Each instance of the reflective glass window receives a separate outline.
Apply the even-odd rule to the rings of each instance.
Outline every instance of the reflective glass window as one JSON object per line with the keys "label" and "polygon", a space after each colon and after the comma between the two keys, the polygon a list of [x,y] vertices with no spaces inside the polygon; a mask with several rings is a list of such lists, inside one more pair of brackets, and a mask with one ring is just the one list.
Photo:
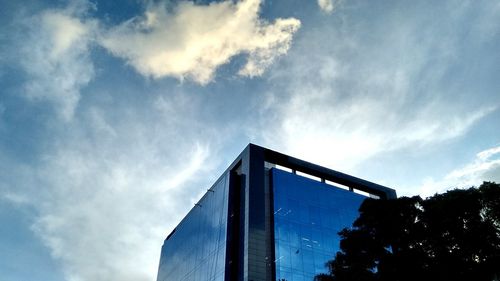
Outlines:
{"label": "reflective glass window", "polygon": [[274,212],[274,224],[276,263],[276,280],[297,281],[312,281],[315,275],[321,273],[327,273],[326,262],[332,259],[339,248],[340,238],[337,233],[345,227],[349,227],[357,217],[359,206],[366,197],[334,186],[284,171],[276,169],[271,169],[272,177]]}
{"label": "reflective glass window", "polygon": [[166,239],[161,252],[160,264],[157,281],[223,281],[225,268],[227,229],[228,203],[229,175],[225,175],[208,191],[177,227],[173,233]]}

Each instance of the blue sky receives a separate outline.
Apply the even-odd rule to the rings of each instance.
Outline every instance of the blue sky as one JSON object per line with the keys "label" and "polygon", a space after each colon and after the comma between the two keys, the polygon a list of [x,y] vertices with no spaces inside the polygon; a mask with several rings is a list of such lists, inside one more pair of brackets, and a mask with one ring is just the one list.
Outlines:
{"label": "blue sky", "polygon": [[476,185],[485,180],[500,181],[500,3],[496,1],[448,1],[290,0],[194,1],[68,1],[0,0],[0,207],[0,275],[3,280],[135,281],[155,279],[160,249],[164,237],[245,146],[251,142],[395,188],[400,195],[429,195],[454,187]]}

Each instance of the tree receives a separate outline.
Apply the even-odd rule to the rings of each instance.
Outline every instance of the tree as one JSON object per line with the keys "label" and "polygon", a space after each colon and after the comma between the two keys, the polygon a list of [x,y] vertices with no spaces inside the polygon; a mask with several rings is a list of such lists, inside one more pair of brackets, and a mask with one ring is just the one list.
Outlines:
{"label": "tree", "polygon": [[351,228],[342,230],[339,234],[341,236],[340,249],[333,260],[327,263],[329,273],[316,276],[315,281],[367,281],[458,280],[491,281],[500,278],[500,184],[485,182],[480,187],[463,190],[456,189],[424,199],[417,197],[405,197],[389,200],[366,199],[360,207],[360,215]]}

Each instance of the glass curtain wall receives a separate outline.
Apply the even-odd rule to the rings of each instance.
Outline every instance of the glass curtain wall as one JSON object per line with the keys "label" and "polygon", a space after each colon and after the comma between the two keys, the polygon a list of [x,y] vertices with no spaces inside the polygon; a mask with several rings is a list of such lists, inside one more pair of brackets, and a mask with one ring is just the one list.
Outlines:
{"label": "glass curtain wall", "polygon": [[225,267],[226,249],[228,206],[229,174],[226,174],[210,189],[189,213],[170,236],[165,241],[162,250],[157,281],[223,281]]}
{"label": "glass curtain wall", "polygon": [[315,275],[321,273],[327,273],[326,262],[332,259],[339,248],[340,239],[337,233],[345,227],[349,227],[358,216],[358,209],[365,197],[361,195],[317,181],[273,168],[271,172],[273,192],[275,249],[276,280],[297,281],[312,281]]}

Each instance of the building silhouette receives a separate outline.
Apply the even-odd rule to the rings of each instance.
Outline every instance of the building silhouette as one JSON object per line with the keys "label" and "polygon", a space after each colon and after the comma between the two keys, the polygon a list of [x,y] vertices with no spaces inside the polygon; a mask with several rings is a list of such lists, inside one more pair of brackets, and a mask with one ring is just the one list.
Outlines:
{"label": "building silhouette", "polygon": [[273,281],[277,280],[298,281],[312,281],[316,274],[328,272],[324,264],[333,258],[339,247],[339,237],[337,233],[345,227],[350,226],[358,215],[358,209],[363,200],[368,197],[384,199],[396,197],[395,190],[279,153],[250,143],[179,224],[166,238],[162,247],[157,281]]}

